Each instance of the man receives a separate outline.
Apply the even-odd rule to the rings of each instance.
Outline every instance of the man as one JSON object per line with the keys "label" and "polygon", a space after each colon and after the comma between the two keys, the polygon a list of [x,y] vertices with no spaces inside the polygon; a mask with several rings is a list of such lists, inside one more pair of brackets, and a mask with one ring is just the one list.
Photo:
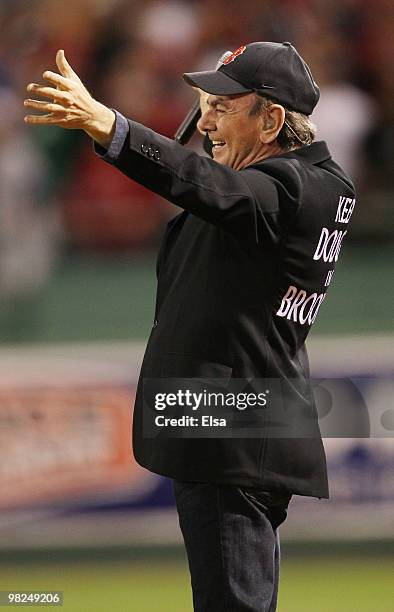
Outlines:
{"label": "man", "polygon": [[[196,154],[94,101],[59,50],[56,61],[61,75],[46,71],[43,76],[52,86],[29,85],[27,89],[54,102],[27,100],[25,106],[48,112],[46,116],[26,116],[27,123],[84,129],[95,141],[96,152],[127,175],[185,210],[169,222],[157,262],[158,285],[155,318],[142,366],[134,414],[133,438],[136,460],[149,470],[173,478],[177,507],[189,561],[195,610],[199,612],[275,611],[279,571],[279,545],[277,527],[284,521],[291,494],[328,497],[325,458],[310,385],[305,339],[326,295],[354,204],[354,189],[350,180],[333,161],[325,143],[314,141],[314,129],[308,118],[319,99],[319,90],[305,62],[290,43],[259,42],[240,47],[215,71],[184,75],[187,83],[209,94],[198,127],[213,143],[213,160]],[[273,403],[274,409],[245,411],[256,418],[254,434],[242,435],[242,428],[227,437],[194,437],[184,432],[178,437],[163,434],[153,437],[147,429],[149,406],[144,405],[144,382],[154,379],[164,381],[184,379],[220,380],[225,385],[241,378],[253,387],[255,380],[270,379],[279,384],[281,400]],[[313,433],[306,435],[306,423]]]}

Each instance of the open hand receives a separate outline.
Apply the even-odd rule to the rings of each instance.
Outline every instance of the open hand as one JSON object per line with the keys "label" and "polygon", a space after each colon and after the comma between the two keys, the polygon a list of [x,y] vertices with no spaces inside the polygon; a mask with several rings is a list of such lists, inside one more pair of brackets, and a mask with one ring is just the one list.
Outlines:
{"label": "open hand", "polygon": [[24,100],[25,107],[36,109],[47,113],[43,115],[25,115],[25,122],[34,125],[53,125],[68,129],[82,129],[103,146],[107,147],[111,141],[113,135],[115,123],[115,113],[94,99],[90,94],[76,73],[67,61],[63,50],[58,50],[56,57],[56,63],[60,74],[50,71],[45,71],[42,77],[52,85],[50,86],[41,85],[31,82],[27,87],[27,91],[44,98],[50,98],[50,102],[31,99]]}

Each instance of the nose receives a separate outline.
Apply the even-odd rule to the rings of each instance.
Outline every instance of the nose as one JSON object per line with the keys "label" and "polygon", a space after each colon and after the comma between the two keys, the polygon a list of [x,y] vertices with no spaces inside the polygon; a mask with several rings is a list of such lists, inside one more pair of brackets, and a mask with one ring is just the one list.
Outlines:
{"label": "nose", "polygon": [[200,118],[197,123],[197,128],[201,134],[206,134],[207,132],[215,130],[215,126],[213,109],[209,107],[202,109],[202,114]]}

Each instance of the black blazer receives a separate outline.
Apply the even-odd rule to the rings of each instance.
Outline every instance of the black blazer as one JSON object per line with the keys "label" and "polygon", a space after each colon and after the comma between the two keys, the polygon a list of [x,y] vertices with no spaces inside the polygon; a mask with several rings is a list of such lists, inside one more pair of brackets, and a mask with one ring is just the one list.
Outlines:
{"label": "black blazer", "polygon": [[325,143],[320,142],[259,162],[239,172],[195,153],[137,123],[129,121],[129,132],[119,156],[108,160],[128,176],[185,210],[168,223],[157,261],[158,285],[155,318],[142,366],[134,412],[133,449],[137,461],[151,471],[183,481],[201,481],[284,490],[297,494],[328,497],[325,455],[319,431],[314,437],[273,438],[269,435],[243,439],[175,439],[166,437],[148,438],[143,434],[143,378],[218,377],[228,380],[233,378],[268,377],[288,381],[288,404],[300,397],[312,415],[316,412],[308,378],[309,372],[305,340],[325,296],[354,205],[354,188],[349,178],[332,159]]}

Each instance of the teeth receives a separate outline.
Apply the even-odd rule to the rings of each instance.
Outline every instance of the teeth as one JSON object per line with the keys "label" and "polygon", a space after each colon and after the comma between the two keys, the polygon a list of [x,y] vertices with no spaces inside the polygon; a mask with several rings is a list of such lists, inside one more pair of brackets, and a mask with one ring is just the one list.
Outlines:
{"label": "teeth", "polygon": [[213,142],[213,146],[221,146],[225,144],[225,142],[221,141],[211,141]]}

